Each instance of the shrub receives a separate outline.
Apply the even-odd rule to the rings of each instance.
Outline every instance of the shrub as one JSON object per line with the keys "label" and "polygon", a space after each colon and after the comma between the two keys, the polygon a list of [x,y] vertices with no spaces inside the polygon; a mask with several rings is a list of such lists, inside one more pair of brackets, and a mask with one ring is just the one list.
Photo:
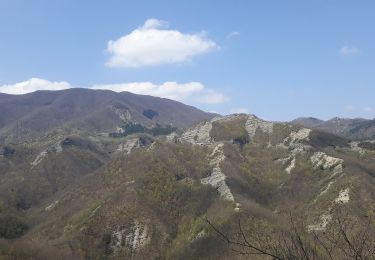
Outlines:
{"label": "shrub", "polygon": [[7,214],[3,212],[1,213],[0,214],[0,237],[7,239],[12,239],[17,238],[21,236],[27,231],[28,227],[29,226],[17,217],[11,214]]}

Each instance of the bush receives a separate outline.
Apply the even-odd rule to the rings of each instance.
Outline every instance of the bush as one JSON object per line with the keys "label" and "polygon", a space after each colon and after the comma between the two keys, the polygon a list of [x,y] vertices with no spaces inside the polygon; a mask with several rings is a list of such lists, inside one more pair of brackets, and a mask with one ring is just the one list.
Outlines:
{"label": "bush", "polygon": [[5,158],[9,158],[14,155],[15,151],[15,149],[11,147],[7,146],[6,145],[3,149],[3,155]]}
{"label": "bush", "polygon": [[150,119],[153,119],[154,117],[159,115],[159,113],[158,112],[151,109],[147,109],[143,111],[143,115]]}
{"label": "bush", "polygon": [[27,231],[28,227],[29,226],[17,217],[11,214],[1,213],[0,214],[0,237],[7,239],[12,239],[17,238],[21,236]]}
{"label": "bush", "polygon": [[120,128],[124,129],[122,133],[112,133],[111,132],[110,137],[125,137],[132,134],[141,133],[146,133],[154,136],[167,135],[171,133],[177,129],[169,125],[167,126],[162,126],[158,124],[155,127],[151,128],[147,128],[140,124],[130,122],[125,124]]}

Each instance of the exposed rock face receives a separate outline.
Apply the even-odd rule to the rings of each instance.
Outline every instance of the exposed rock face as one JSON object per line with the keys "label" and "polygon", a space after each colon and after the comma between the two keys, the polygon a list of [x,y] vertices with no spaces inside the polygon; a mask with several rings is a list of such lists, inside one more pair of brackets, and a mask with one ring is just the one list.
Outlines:
{"label": "exposed rock face", "polygon": [[224,144],[220,143],[215,146],[215,147],[211,155],[210,156],[211,160],[210,163],[213,167],[213,169],[211,175],[205,178],[201,179],[201,183],[210,185],[217,189],[217,190],[223,200],[234,201],[234,197],[225,181],[226,177],[224,173],[221,171],[220,164],[225,158],[225,156],[223,152],[223,148]]}
{"label": "exposed rock face", "polygon": [[32,167],[30,168],[33,168],[39,164],[41,162],[47,157],[49,153],[53,152],[57,154],[63,151],[63,146],[62,148],[61,143],[60,141],[51,146],[44,150],[39,154],[37,156],[31,164]]}
{"label": "exposed rock face", "polygon": [[125,132],[124,129],[118,126],[116,128],[116,133],[119,134],[123,134]]}
{"label": "exposed rock face", "polygon": [[129,247],[131,250],[136,251],[144,247],[148,242],[150,238],[149,235],[147,226],[142,224],[138,221],[134,221],[134,224],[129,228],[128,229],[124,228],[119,228],[115,231],[113,232],[112,237],[112,242],[111,246],[115,253],[121,250],[124,245]]}
{"label": "exposed rock face", "polygon": [[302,141],[306,140],[307,141],[309,140],[309,136],[311,132],[311,129],[303,128],[296,132],[292,132],[289,137],[290,137],[292,143],[293,142]]}
{"label": "exposed rock face", "polygon": [[47,156],[48,152],[49,151],[45,150],[43,151],[39,154],[37,156],[33,162],[31,162],[32,168],[36,166]]}
{"label": "exposed rock face", "polygon": [[350,146],[351,150],[357,152],[361,154],[364,154],[365,153],[364,149],[363,149],[357,145],[359,145],[359,142],[350,142]]}
{"label": "exposed rock face", "polygon": [[255,136],[256,130],[259,129],[265,133],[271,134],[273,131],[273,123],[271,122],[265,121],[260,119],[253,115],[249,115],[247,120],[245,126],[251,140]]}
{"label": "exposed rock face", "polygon": [[129,139],[122,143],[118,146],[117,152],[124,152],[128,154],[130,154],[133,148],[135,148],[139,147],[139,139],[137,138],[133,138],[135,139]]}
{"label": "exposed rock face", "polygon": [[324,195],[329,191],[332,186],[332,185],[337,181],[333,178],[338,175],[339,177],[342,176],[343,172],[343,165],[344,161],[343,160],[338,158],[332,157],[322,152],[316,152],[311,156],[310,160],[313,165],[314,168],[320,168],[324,170],[328,170],[332,172],[332,174],[328,177],[330,181],[326,186],[320,193],[316,198],[314,201],[315,203],[318,199],[318,198]]}
{"label": "exposed rock face", "polygon": [[321,192],[318,196],[319,197],[327,193],[330,188],[334,183],[334,181],[330,181],[327,185]]}
{"label": "exposed rock face", "polygon": [[129,110],[123,108],[117,107],[113,107],[114,112],[117,114],[122,121],[129,121],[132,119],[131,112],[130,114]]}
{"label": "exposed rock face", "polygon": [[172,132],[172,133],[166,136],[166,141],[170,143],[175,143],[179,142],[180,138],[180,137],[176,132]]}
{"label": "exposed rock face", "polygon": [[324,213],[324,214],[320,216],[320,219],[318,223],[311,225],[308,226],[308,230],[309,232],[318,231],[325,231],[327,226],[331,221],[332,219],[332,215],[328,213]]}
{"label": "exposed rock face", "polygon": [[331,170],[333,173],[331,177],[331,178],[338,174],[342,173],[343,171],[343,162],[345,162],[341,159],[329,156],[326,154],[322,152],[317,152],[312,155],[310,159],[312,163],[314,168],[318,168],[320,167],[324,170]]}
{"label": "exposed rock face", "polygon": [[349,195],[349,190],[350,192],[349,188],[347,188],[342,190],[341,190],[337,198],[335,199],[335,203],[348,203],[350,198]]}
{"label": "exposed rock face", "polygon": [[292,158],[289,165],[288,166],[285,170],[289,175],[295,167],[296,165],[296,159],[297,158],[293,157]]}
{"label": "exposed rock face", "polygon": [[46,207],[45,206],[45,211],[50,211],[60,202],[57,200],[55,201]]}
{"label": "exposed rock face", "polygon": [[311,148],[310,146],[303,143],[304,141],[308,141],[311,130],[310,129],[302,128],[302,129],[290,133],[289,136],[284,139],[283,143],[278,145],[278,147],[289,149],[290,153],[290,155],[286,158],[279,160],[284,163],[289,163],[285,170],[289,175],[295,167],[296,165],[296,159],[297,155],[303,154]]}
{"label": "exposed rock face", "polygon": [[54,147],[56,153],[59,153],[63,151],[63,149],[61,145],[61,142],[57,142]]}
{"label": "exposed rock face", "polygon": [[332,216],[331,212],[333,208],[336,204],[339,204],[348,203],[350,198],[349,193],[350,189],[349,188],[345,188],[339,192],[338,197],[333,201],[332,202],[330,208],[329,206],[328,212],[321,215],[319,220],[318,223],[311,225],[308,226],[308,230],[309,232],[318,231],[325,231],[327,226],[331,221],[332,220]]}
{"label": "exposed rock face", "polygon": [[205,121],[200,123],[196,126],[188,130],[181,135],[181,140],[182,142],[186,142],[194,144],[208,144],[213,140],[210,136],[210,132],[212,128],[212,121]]}

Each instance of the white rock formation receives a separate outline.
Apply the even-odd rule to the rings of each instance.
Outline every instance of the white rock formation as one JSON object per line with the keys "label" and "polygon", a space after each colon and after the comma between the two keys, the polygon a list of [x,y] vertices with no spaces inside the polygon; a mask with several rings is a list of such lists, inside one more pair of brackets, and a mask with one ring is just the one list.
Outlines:
{"label": "white rock formation", "polygon": [[289,163],[285,170],[289,175],[295,167],[296,165],[296,157],[301,154],[303,154],[310,149],[311,149],[311,146],[303,143],[304,141],[308,141],[311,130],[311,129],[302,128],[301,130],[291,132],[288,137],[285,138],[282,144],[277,145],[277,147],[284,148],[289,150],[290,154],[287,158],[279,159],[282,163]]}
{"label": "white rock formation", "polygon": [[309,141],[309,137],[311,132],[311,129],[303,128],[295,132],[291,132],[289,136],[291,142],[304,141],[304,140]]}
{"label": "white rock formation", "polygon": [[348,203],[350,198],[349,195],[349,190],[350,192],[349,188],[347,188],[342,190],[341,190],[337,198],[335,199],[335,203]]}
{"label": "white rock formation", "polygon": [[180,142],[180,137],[176,132],[172,132],[172,133],[166,136],[166,142],[172,143],[176,143]]}
{"label": "white rock formation", "polygon": [[295,167],[296,165],[296,157],[292,157],[292,158],[289,165],[288,166],[285,170],[289,175]]}
{"label": "white rock formation", "polygon": [[218,143],[213,150],[212,154],[210,156],[210,163],[213,167],[213,169],[211,175],[205,178],[201,179],[201,183],[204,184],[210,185],[216,188],[222,199],[230,201],[234,201],[234,197],[225,181],[226,177],[224,173],[221,171],[220,164],[225,158],[224,151],[223,153],[223,148],[224,144],[222,143]]}
{"label": "white rock formation", "polygon": [[330,170],[332,171],[332,175],[330,177],[331,179],[335,176],[343,173],[343,165],[344,161],[342,159],[333,157],[326,154],[322,152],[315,152],[311,157],[310,159],[312,163],[314,168],[320,168],[320,167],[324,170]]}
{"label": "white rock formation", "polygon": [[61,142],[60,141],[56,143],[54,147],[55,151],[57,154],[63,151],[63,149],[61,145]]}
{"label": "white rock formation", "polygon": [[341,165],[343,164],[343,160],[341,159],[329,156],[326,154],[322,152],[315,152],[311,157],[310,159],[315,169],[316,168],[322,167],[325,170],[330,169],[328,170],[333,170],[336,166]]}
{"label": "white rock formation", "polygon": [[202,230],[191,240],[194,241],[201,238],[205,237],[207,233],[206,232],[205,230]]}
{"label": "white rock formation", "polygon": [[254,139],[253,138],[255,135],[257,129],[259,129],[265,133],[271,134],[273,131],[273,123],[271,122],[265,121],[260,119],[253,115],[248,115],[248,118],[246,122],[245,127],[249,135],[250,139]]}
{"label": "white rock formation", "polygon": [[142,248],[149,242],[150,238],[148,233],[148,229],[146,225],[144,225],[137,221],[134,221],[134,224],[129,228],[131,229],[122,228],[118,228],[117,230],[112,233],[112,242],[111,246],[115,253],[121,250],[123,246],[127,246],[131,249],[135,251],[136,251]]}
{"label": "white rock formation", "polygon": [[186,142],[194,144],[201,144],[199,145],[209,144],[212,140],[212,139],[209,134],[212,128],[212,120],[210,121],[205,121],[200,123],[194,127],[189,129],[181,135],[181,140],[182,142]]}
{"label": "white rock formation", "polygon": [[54,144],[55,145],[49,147],[41,152],[41,153],[37,155],[33,162],[31,162],[31,168],[34,168],[36,166],[46,158],[49,153],[55,153],[57,154],[62,152],[63,151],[63,147],[61,145],[61,141],[58,142]]}
{"label": "white rock formation", "polygon": [[46,207],[45,206],[45,211],[49,211],[53,209],[59,202],[57,199],[56,201],[55,201]]}
{"label": "white rock formation", "polygon": [[327,185],[320,193],[318,196],[319,197],[327,193],[330,188],[335,182],[336,181],[330,181]]}
{"label": "white rock formation", "polygon": [[121,134],[125,132],[124,129],[118,126],[116,128],[116,132],[117,134]]}
{"label": "white rock formation", "polygon": [[133,149],[139,147],[139,139],[137,138],[132,138],[134,139],[129,139],[124,142],[120,144],[119,145],[116,151],[119,152],[124,152],[128,154],[130,154]]}
{"label": "white rock formation", "polygon": [[318,231],[325,231],[327,226],[330,222],[332,219],[332,215],[327,213],[324,213],[320,218],[319,222],[315,224],[311,225],[308,226],[308,230],[309,232]]}
{"label": "white rock formation", "polygon": [[121,120],[126,121],[130,121],[132,118],[131,113],[127,110],[124,111],[123,109],[114,108],[114,112],[118,115]]}
{"label": "white rock formation", "polygon": [[324,231],[326,230],[326,226],[329,224],[332,219],[331,211],[336,204],[339,204],[348,203],[350,199],[349,194],[350,190],[349,188],[345,188],[339,192],[338,197],[333,201],[332,201],[331,205],[328,210],[328,212],[321,215],[319,222],[315,224],[311,225],[308,226],[308,230],[309,232],[316,231]]}
{"label": "white rock formation", "polygon": [[45,150],[43,151],[39,154],[37,156],[33,162],[31,162],[32,168],[36,166],[47,156],[48,152],[49,151]]}

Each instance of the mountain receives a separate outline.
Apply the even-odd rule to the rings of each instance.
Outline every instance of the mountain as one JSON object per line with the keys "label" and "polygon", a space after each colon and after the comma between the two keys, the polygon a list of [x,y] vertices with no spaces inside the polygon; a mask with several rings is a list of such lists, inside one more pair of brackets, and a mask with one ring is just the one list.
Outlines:
{"label": "mountain", "polygon": [[70,89],[59,91],[39,91],[23,95],[0,95],[0,143],[20,143],[32,140],[48,134],[54,134],[58,131],[65,134],[70,133],[101,133],[114,132],[126,122],[137,123],[147,127],[153,127],[157,125],[184,128],[202,120],[212,118],[214,115],[172,100],[148,96],[134,94],[127,92],[117,93],[105,90],[77,89]]}
{"label": "mountain", "polygon": [[[21,234],[23,229],[14,228],[10,231],[6,229],[1,232],[1,227],[9,226],[8,221],[14,219],[15,228],[19,224],[23,226],[24,213],[30,209],[37,207],[47,199],[103,166],[117,154],[135,146],[140,147],[147,145],[160,136],[167,134],[179,128],[186,128],[203,119],[211,119],[214,115],[175,101],[148,96],[137,95],[130,93],[117,93],[109,91],[82,89],[70,89],[61,91],[39,91],[24,95],[0,94],[0,153],[0,237],[12,238]],[[126,143],[130,137],[130,143]]]}
{"label": "mountain", "polygon": [[[2,173],[0,190],[2,195],[0,226],[0,236],[17,239],[0,242],[0,255],[36,259],[48,259],[57,255],[72,259],[248,259],[246,255],[235,253],[249,241],[237,242],[235,249],[228,246],[228,240],[221,240],[216,230],[236,241],[243,241],[242,237],[256,235],[255,243],[259,246],[269,243],[280,246],[276,231],[288,232],[295,229],[298,221],[304,231],[303,239],[330,233],[337,217],[348,216],[359,223],[354,227],[359,227],[375,214],[375,147],[373,142],[352,141],[341,136],[292,124],[265,121],[253,115],[239,114],[210,118],[185,129],[175,129],[156,136],[149,128],[131,125],[131,133],[106,136],[79,132],[55,141],[42,141],[44,136],[34,142],[7,147],[0,158],[1,169],[9,169]],[[375,237],[373,224],[366,227],[366,233],[360,233],[362,237]],[[328,255],[319,250],[320,259],[329,259]],[[348,259],[334,250],[336,259]],[[345,241],[337,240],[336,248],[341,248]],[[27,191],[28,195],[22,200],[17,196]],[[270,259],[255,255],[253,259]],[[29,197],[34,197],[34,201],[28,202]],[[207,223],[213,223],[215,230]]]}
{"label": "mountain", "polygon": [[358,140],[375,139],[375,119],[371,120],[363,119],[359,118],[353,119],[348,119],[340,118],[336,117],[326,121],[309,117],[311,118],[300,118],[296,119],[291,122],[292,124],[296,124],[311,128],[317,129],[349,138]]}

